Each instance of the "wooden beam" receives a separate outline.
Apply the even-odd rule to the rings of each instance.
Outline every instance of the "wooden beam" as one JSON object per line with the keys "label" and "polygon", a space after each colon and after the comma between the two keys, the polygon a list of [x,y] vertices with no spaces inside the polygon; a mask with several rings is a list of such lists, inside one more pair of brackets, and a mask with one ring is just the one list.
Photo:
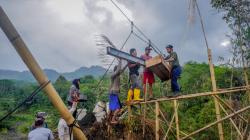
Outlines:
{"label": "wooden beam", "polygon": [[211,123],[202,128],[199,129],[193,132],[182,138],[180,139],[182,140],[186,139],[196,134],[209,128],[223,121],[233,117],[240,113],[250,110],[250,106],[248,106],[246,107],[241,109],[234,113],[230,113],[232,114],[226,116],[221,119]]}

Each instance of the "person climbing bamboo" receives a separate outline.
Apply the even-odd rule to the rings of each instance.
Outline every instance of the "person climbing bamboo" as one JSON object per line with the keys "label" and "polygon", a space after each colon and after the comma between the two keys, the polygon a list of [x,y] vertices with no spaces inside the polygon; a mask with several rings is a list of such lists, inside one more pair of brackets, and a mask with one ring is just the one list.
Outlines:
{"label": "person climbing bamboo", "polygon": [[[155,81],[153,72],[147,68],[144,68],[143,75],[143,85],[145,98],[146,100],[146,94],[145,96],[146,92],[145,94],[146,90],[146,85],[148,82],[149,86],[149,98],[150,100],[154,99],[153,96],[153,92],[152,90],[153,84]],[[141,58],[146,61],[147,60],[152,59],[152,56],[150,56],[150,53],[152,49],[150,46],[147,46],[145,49],[145,54],[144,54],[139,58]]]}
{"label": "person climbing bamboo", "polygon": [[[140,94],[141,88],[139,78],[139,74],[140,64],[139,64],[135,62],[128,61],[129,74],[130,88],[128,92],[127,101],[128,102],[133,100],[135,101],[139,101],[144,100],[140,98]],[[137,52],[135,48],[131,48],[133,49],[130,49],[130,55],[135,56],[133,57],[137,57]]]}
{"label": "person climbing bamboo", "polygon": [[178,78],[180,77],[181,73],[181,68],[179,62],[178,56],[176,52],[173,51],[173,47],[172,45],[168,45],[164,48],[166,48],[166,50],[169,54],[166,58],[165,56],[165,61],[170,63],[171,67],[172,65],[171,76],[171,88],[173,92],[174,96],[179,96],[180,92],[180,87],[178,83]]}
{"label": "person climbing bamboo", "polygon": [[120,87],[120,76],[125,69],[126,69],[127,65],[122,68],[122,64],[121,59],[118,59],[118,65],[115,66],[111,75],[111,83],[109,91],[109,108],[111,112],[110,115],[112,115],[111,122],[113,124],[114,124],[118,123],[117,118],[116,120],[117,115],[120,111],[121,107],[121,104],[119,99]]}

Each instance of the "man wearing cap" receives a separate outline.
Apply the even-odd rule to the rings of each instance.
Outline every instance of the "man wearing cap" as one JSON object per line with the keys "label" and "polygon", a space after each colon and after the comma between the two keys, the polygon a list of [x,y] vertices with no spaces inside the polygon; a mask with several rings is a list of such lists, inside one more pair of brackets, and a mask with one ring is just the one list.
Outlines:
{"label": "man wearing cap", "polygon": [[[146,87],[146,83],[150,84],[149,85],[149,99],[153,99],[152,86],[155,81],[153,72],[146,68],[144,68],[143,75],[143,83],[144,93],[145,95]],[[149,46],[145,48],[145,54],[144,54],[140,57],[145,60],[145,61],[150,59],[153,57],[151,56],[150,55],[151,50],[152,50],[150,46]],[[145,96],[146,98],[146,95]]]}
{"label": "man wearing cap", "polygon": [[35,129],[30,132],[29,132],[28,136],[28,140],[54,140],[54,138],[51,130],[47,128],[45,128],[43,127],[44,121],[42,118],[36,118],[35,123]]}
{"label": "man wearing cap", "polygon": [[180,91],[180,87],[177,81],[181,74],[181,69],[178,58],[177,53],[173,51],[173,46],[171,45],[167,45],[166,47],[166,51],[170,54],[165,58],[165,61],[169,62],[172,67],[171,74],[171,88],[174,94],[174,96],[178,96]]}

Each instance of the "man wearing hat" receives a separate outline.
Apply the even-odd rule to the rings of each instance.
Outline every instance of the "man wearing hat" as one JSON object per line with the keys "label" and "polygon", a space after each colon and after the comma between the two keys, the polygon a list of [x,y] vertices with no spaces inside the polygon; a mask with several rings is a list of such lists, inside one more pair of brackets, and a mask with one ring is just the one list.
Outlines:
{"label": "man wearing hat", "polygon": [[[144,93],[145,95],[146,87],[146,83],[150,84],[149,85],[149,98],[150,100],[153,99],[152,86],[155,81],[153,72],[146,68],[144,68],[143,75],[143,83]],[[145,54],[144,54],[140,57],[145,60],[145,61],[150,59],[153,57],[149,55],[151,54],[150,53],[152,49],[149,45],[148,47],[145,48]],[[146,98],[146,95],[145,96]]]}
{"label": "man wearing hat", "polygon": [[44,119],[42,118],[36,118],[35,121],[35,129],[30,132],[29,132],[28,136],[28,140],[54,140],[54,137],[51,130],[47,128],[45,128],[43,127],[44,121]]}
{"label": "man wearing hat", "polygon": [[173,46],[171,45],[167,45],[166,47],[166,51],[170,54],[164,59],[168,62],[169,62],[172,67],[171,74],[171,88],[174,94],[174,96],[179,96],[180,88],[180,87],[177,81],[181,74],[181,69],[178,58],[177,53],[173,51]]}

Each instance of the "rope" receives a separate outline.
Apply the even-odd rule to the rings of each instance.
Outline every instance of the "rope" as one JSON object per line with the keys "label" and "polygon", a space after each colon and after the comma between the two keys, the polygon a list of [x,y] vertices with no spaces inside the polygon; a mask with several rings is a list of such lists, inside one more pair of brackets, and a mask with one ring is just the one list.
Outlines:
{"label": "rope", "polygon": [[30,100],[35,96],[43,89],[51,82],[49,81],[46,82],[42,84],[32,92],[30,96],[29,96],[22,102],[12,110],[3,117],[0,119],[0,123],[1,122],[4,120],[13,113],[24,104],[28,101]]}
{"label": "rope", "polygon": [[[142,41],[149,45],[151,45],[151,46],[157,54],[159,54],[163,55],[163,54],[159,48],[153,43],[149,43],[152,42],[148,40],[151,40],[144,34],[146,33],[143,33],[141,29],[136,25],[134,24],[134,28],[147,40],[150,42],[144,41]],[[110,0],[112,3],[122,14],[130,23],[133,23],[133,22],[122,10],[113,0]],[[135,36],[140,36],[138,34]]]}
{"label": "rope", "polygon": [[202,29],[203,34],[205,41],[207,50],[208,48],[209,50],[208,41],[207,40],[205,31],[204,26],[203,20],[201,14],[198,4],[196,0],[193,1],[195,1],[195,5],[196,5],[199,17]]}
{"label": "rope", "polygon": [[[107,70],[106,68],[106,70],[102,77],[98,83],[96,87],[98,87],[94,89],[96,90],[92,93],[96,94],[94,93],[99,89],[100,85],[104,79],[110,69],[113,64],[115,60],[115,58],[114,58],[108,68]],[[133,32],[133,31],[132,29],[130,33],[123,44],[119,50],[122,50],[131,36]],[[133,25],[132,23],[131,25]]]}
{"label": "rope", "polygon": [[[102,93],[101,92],[98,94],[96,94],[96,91],[98,91],[100,87],[100,86],[108,72],[113,64],[115,60],[115,58],[114,58],[108,68],[107,70],[106,68],[106,70],[102,77],[97,84],[96,88],[95,89],[93,92],[93,94],[98,96]],[[120,49],[118,50],[122,50],[125,46],[129,39],[133,33],[133,29],[134,25],[132,21],[131,23],[131,30],[128,36],[125,41],[122,45]],[[83,109],[83,107],[77,115],[76,118],[78,118],[78,117],[81,113]]]}
{"label": "rope", "polygon": [[75,127],[79,129],[83,132],[83,131],[80,127],[76,125],[77,121],[76,119],[75,119],[72,124],[68,125],[69,129],[69,133],[70,139],[71,140],[72,136],[71,138],[72,135],[73,129],[73,127]]}

